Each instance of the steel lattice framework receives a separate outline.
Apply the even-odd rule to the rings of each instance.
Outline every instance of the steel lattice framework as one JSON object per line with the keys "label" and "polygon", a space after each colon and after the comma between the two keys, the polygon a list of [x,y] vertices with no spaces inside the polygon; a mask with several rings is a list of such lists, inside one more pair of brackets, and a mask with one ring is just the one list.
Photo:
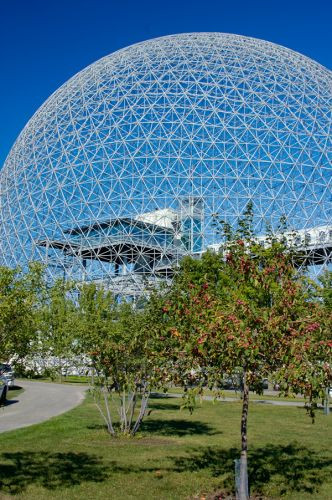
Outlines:
{"label": "steel lattice framework", "polygon": [[281,215],[285,214],[290,227],[300,230],[309,239],[308,254],[314,256],[311,263],[325,265],[331,258],[331,72],[317,63],[293,51],[271,43],[241,36],[216,33],[191,33],[154,39],[128,47],[101,59],[77,74],[54,93],[35,114],[18,137],[1,172],[0,185],[1,242],[0,263],[12,266],[34,260],[44,261],[52,275],[63,274],[79,279],[108,280],[117,293],[138,294],[149,282],[172,276],[172,265],[186,253],[199,253],[210,245],[218,245],[220,238],[213,225],[214,213],[233,224],[250,199],[254,203],[256,233],[263,234],[266,222],[275,228]]}

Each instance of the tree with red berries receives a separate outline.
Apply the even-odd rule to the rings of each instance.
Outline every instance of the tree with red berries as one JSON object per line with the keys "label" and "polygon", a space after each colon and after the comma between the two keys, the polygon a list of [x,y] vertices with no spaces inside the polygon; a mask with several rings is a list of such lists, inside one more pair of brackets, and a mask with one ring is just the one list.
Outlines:
{"label": "tree with red berries", "polygon": [[227,225],[223,225],[225,244],[219,253],[207,252],[198,260],[190,258],[184,259],[169,291],[154,299],[153,310],[154,347],[172,367],[174,382],[188,388],[195,378],[196,391],[205,385],[213,389],[220,387],[223,377],[240,370],[242,374],[242,395],[240,478],[239,499],[248,499],[247,452],[247,427],[249,404],[249,389],[261,393],[263,379],[268,377],[277,382],[285,395],[302,393],[306,399],[308,410],[313,417],[317,403],[324,398],[324,390],[331,382],[331,312],[322,301],[315,299],[316,291],[310,280],[299,274],[294,265],[294,252],[284,239],[269,236],[264,246],[254,238],[252,230],[252,207],[248,206],[244,218],[239,221],[238,229],[233,233]]}

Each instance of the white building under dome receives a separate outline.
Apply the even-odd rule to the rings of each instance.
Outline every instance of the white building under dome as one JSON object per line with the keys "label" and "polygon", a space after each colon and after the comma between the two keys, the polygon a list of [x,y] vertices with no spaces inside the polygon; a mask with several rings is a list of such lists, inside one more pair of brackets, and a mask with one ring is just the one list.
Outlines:
{"label": "white building under dome", "polygon": [[331,187],[331,132],[332,76],[330,71],[305,56],[271,43],[241,36],[217,33],[192,33],[165,37],[139,43],[107,56],[81,71],[56,91],[34,115],[23,130],[11,150],[0,174],[0,263],[8,266],[23,265],[32,260],[42,260],[53,277],[59,275],[80,280],[104,280],[118,293],[140,294],[147,285],[172,276],[174,263],[187,254],[199,254],[208,247],[217,248],[221,241],[213,223],[213,214],[218,214],[233,225],[251,199],[254,204],[256,234],[263,236],[266,224],[276,228],[281,216],[286,215],[289,227],[314,238],[306,247],[307,260],[317,274],[332,260]]}

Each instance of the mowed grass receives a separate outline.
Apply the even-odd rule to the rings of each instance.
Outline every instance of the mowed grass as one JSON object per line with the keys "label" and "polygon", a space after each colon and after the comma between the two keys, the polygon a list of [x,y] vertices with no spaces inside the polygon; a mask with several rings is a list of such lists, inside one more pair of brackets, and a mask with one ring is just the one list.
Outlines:
{"label": "mowed grass", "polygon": [[[234,459],[239,457],[239,432],[241,408],[240,402],[229,403],[204,401],[192,416],[185,410],[178,410],[182,401],[171,398],[153,398],[150,403],[151,414],[146,419],[139,435],[133,439],[113,439],[108,434],[89,395],[83,404],[70,412],[42,424],[16,431],[0,434],[0,498],[35,499],[168,499],[172,500],[200,498],[223,491],[232,491],[234,480]],[[319,411],[314,426],[303,408],[274,407],[256,404],[251,404],[249,418],[249,458],[251,493],[262,493],[266,498],[311,499],[332,499],[332,416],[325,416]]]}
{"label": "mowed grass", "polygon": [[10,388],[7,392],[7,400],[11,400],[16,399],[17,396],[24,392],[24,389],[22,388],[18,385],[17,385],[12,388]]}

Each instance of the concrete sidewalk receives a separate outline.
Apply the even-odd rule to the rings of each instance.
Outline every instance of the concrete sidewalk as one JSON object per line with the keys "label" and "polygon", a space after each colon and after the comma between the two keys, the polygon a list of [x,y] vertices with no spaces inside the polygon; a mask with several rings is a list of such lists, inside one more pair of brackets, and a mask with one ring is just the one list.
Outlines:
{"label": "concrete sidewalk", "polygon": [[[250,395],[250,402],[257,404],[264,404],[277,406],[300,407],[304,407],[305,403],[302,401],[287,401],[279,400],[281,401],[275,400],[262,400],[254,399],[254,396]],[[215,400],[219,402],[239,402],[241,401],[240,397],[236,398],[237,397],[230,397],[214,398],[214,396],[207,395],[202,397],[202,399],[208,401],[213,401]],[[178,398],[182,398],[183,395],[180,393],[154,393],[160,397]],[[318,405],[319,408],[323,408],[323,405]],[[330,403],[330,407],[332,406]]]}
{"label": "concrete sidewalk", "polygon": [[45,421],[53,417],[69,411],[83,401],[87,387],[80,385],[59,384],[29,381],[19,381],[18,385],[24,389],[24,392],[20,394],[13,400],[8,400],[5,407],[0,408],[0,432],[8,431],[28,426]]}

